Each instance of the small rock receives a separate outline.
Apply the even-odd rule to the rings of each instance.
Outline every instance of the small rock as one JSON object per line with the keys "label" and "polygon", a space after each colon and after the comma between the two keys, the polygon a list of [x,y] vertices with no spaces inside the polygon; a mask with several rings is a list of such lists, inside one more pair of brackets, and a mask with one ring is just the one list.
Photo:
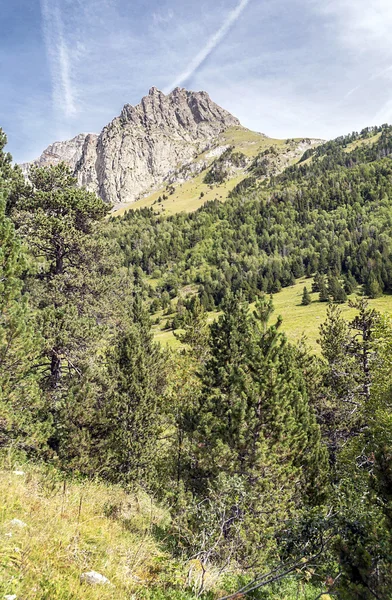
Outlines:
{"label": "small rock", "polygon": [[27,527],[27,524],[24,522],[20,520],[15,518],[10,522],[10,526],[21,528]]}
{"label": "small rock", "polygon": [[4,598],[4,600],[17,600],[17,596],[15,595],[5,595]]}
{"label": "small rock", "polygon": [[106,577],[99,573],[94,571],[90,571],[90,572],[83,573],[80,578],[81,582],[84,582],[93,585],[99,585],[110,584],[110,582]]}
{"label": "small rock", "polygon": [[12,538],[13,534],[12,532],[7,532],[6,534],[5,532],[5,537],[10,538]]}
{"label": "small rock", "polygon": [[13,474],[17,476],[24,476],[25,474],[25,472],[20,470],[16,470],[12,472],[14,473]]}

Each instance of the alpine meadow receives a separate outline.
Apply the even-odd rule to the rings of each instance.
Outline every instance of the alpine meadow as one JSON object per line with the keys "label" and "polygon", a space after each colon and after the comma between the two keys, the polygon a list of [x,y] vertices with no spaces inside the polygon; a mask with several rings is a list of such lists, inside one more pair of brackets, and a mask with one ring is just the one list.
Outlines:
{"label": "alpine meadow", "polygon": [[[192,92],[178,86],[166,94],[155,87],[135,107],[129,104],[98,134],[84,134],[51,144],[36,160],[16,164],[7,149],[6,128],[0,130],[0,597],[9,600],[240,600],[392,600],[392,125],[369,126],[327,141],[307,136],[278,139],[250,130],[203,92]],[[249,3],[241,1],[192,67],[196,73],[241,18]],[[64,53],[59,59],[61,100],[69,113],[78,96],[71,96],[72,71],[67,72]],[[44,1],[47,39],[62,39],[63,30]]]}

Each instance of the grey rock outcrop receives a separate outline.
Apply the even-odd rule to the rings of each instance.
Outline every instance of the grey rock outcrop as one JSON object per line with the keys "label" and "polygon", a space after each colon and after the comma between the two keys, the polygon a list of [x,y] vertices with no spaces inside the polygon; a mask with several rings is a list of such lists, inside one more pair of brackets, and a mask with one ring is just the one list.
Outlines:
{"label": "grey rock outcrop", "polygon": [[229,113],[215,104],[205,92],[189,92],[178,87],[170,95],[165,95],[156,88],[151,88],[149,93],[138,106],[125,105],[120,115],[104,128],[96,140],[87,138],[83,147],[81,158],[76,167],[76,173],[80,184],[97,193],[106,201],[110,203],[131,202],[163,182],[168,174],[178,170],[209,146],[210,142],[228,127],[240,125],[239,121]]}
{"label": "grey rock outcrop", "polygon": [[41,155],[39,158],[29,163],[23,163],[18,166],[20,166],[25,177],[28,177],[29,169],[31,165],[42,167],[43,166],[55,165],[63,161],[67,163],[73,171],[81,157],[83,148],[87,135],[88,134],[79,134],[72,139],[67,141],[55,142],[49,146]]}

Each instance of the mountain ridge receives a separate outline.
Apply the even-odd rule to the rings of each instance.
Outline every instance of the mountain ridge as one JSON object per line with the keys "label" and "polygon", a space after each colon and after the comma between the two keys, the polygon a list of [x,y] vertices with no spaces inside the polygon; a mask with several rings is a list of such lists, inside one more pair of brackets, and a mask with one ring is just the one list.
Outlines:
{"label": "mountain ridge", "polygon": [[[130,206],[134,203],[157,193],[165,195],[169,186],[169,194],[173,192],[173,184],[181,185],[190,180],[195,180],[195,188],[201,184],[196,178],[211,166],[215,159],[230,148],[247,155],[236,165],[230,163],[231,157],[226,162],[227,178],[236,184],[246,172],[256,154],[270,144],[277,147],[282,141],[269,139],[265,134],[252,132],[243,127],[237,118],[214,102],[206,91],[194,92],[178,87],[166,95],[157,88],[153,86],[137,106],[125,104],[120,114],[104,127],[100,133],[79,134],[70,140],[52,143],[34,162],[20,165],[26,178],[31,165],[45,166],[65,161],[72,169],[80,185],[97,194],[116,209]],[[298,145],[278,149],[282,159],[277,167],[278,171],[289,163],[297,159],[309,148],[313,147],[317,140],[305,140],[294,142]],[[200,190],[196,195],[205,195],[210,190]],[[214,182],[218,188],[222,182]],[[235,135],[224,135],[230,132]]]}
{"label": "mountain ridge", "polygon": [[194,158],[195,155],[208,149],[212,141],[223,131],[232,126],[241,126],[238,119],[212,101],[206,92],[191,92],[181,88],[174,89],[170,94],[166,95],[154,86],[136,107],[126,103],[119,115],[103,128],[100,134],[80,134],[70,140],[52,143],[37,160],[20,165],[26,177],[31,165],[45,166],[65,160],[74,171],[80,184],[97,193],[106,201],[113,204],[120,202],[132,202],[154,185],[163,181],[166,176]]}

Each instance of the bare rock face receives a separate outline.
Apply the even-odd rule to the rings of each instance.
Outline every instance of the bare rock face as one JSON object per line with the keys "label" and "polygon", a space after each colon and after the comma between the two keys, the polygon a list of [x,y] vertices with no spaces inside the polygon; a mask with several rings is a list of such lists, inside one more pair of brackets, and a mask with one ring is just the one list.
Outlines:
{"label": "bare rock face", "polygon": [[39,158],[29,163],[24,163],[20,165],[23,173],[27,178],[29,169],[31,165],[42,166],[54,165],[64,161],[74,170],[82,154],[82,150],[86,139],[86,134],[80,134],[70,140],[61,142],[55,142],[46,149]]}
{"label": "bare rock face", "polygon": [[[40,157],[32,163],[40,166],[55,164],[63,160],[73,169],[80,185],[84,186],[100,195],[106,202],[115,204],[132,202],[181,171],[182,167],[192,162],[196,155],[211,147],[211,144],[220,133],[232,126],[240,126],[239,121],[229,113],[214,103],[206,92],[190,92],[178,87],[166,96],[154,86],[137,106],[125,105],[120,115],[104,128],[99,136],[92,134],[82,134],[67,142],[57,142],[48,147]],[[22,169],[27,177],[29,164],[23,164]]]}
{"label": "bare rock face", "polygon": [[86,138],[81,158],[76,166],[76,173],[80,184],[97,193],[108,203],[132,202],[150,189],[164,181],[168,174],[178,170],[206,148],[210,142],[228,127],[240,125],[239,121],[229,113],[211,101],[206,92],[190,92],[177,87],[171,94],[167,95],[152,87],[149,93],[138,106],[125,105],[120,115],[104,128],[96,140]]}

